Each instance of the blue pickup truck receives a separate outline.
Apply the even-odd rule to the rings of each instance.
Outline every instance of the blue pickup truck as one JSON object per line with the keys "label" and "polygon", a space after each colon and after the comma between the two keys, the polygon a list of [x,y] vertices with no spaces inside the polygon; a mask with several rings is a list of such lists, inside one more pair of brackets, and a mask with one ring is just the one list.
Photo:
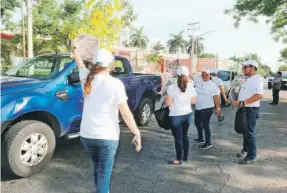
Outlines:
{"label": "blue pickup truck", "polygon": [[[2,168],[7,170],[14,175],[22,177],[28,177],[42,170],[52,158],[56,143],[56,138],[64,137],[69,139],[78,137],[81,120],[84,99],[82,92],[81,84],[79,80],[79,73],[76,64],[69,54],[55,54],[39,56],[31,59],[5,72],[1,77],[1,133],[2,147],[1,152],[2,156]],[[142,126],[149,123],[155,107],[155,102],[157,98],[157,94],[161,89],[161,76],[133,73],[129,62],[126,58],[115,56],[115,62],[111,68],[111,75],[117,77],[124,83],[128,97],[128,103],[133,113],[138,124]]]}

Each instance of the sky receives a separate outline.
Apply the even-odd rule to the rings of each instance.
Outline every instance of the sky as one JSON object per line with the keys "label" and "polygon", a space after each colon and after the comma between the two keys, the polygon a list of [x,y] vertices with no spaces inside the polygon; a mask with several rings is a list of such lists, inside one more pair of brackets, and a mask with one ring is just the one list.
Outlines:
{"label": "sky", "polygon": [[134,5],[135,13],[139,16],[135,22],[136,27],[144,27],[145,34],[149,39],[151,44],[160,41],[165,45],[171,34],[175,34],[183,30],[186,37],[192,32],[188,32],[188,23],[195,22],[200,22],[200,30],[194,35],[200,35],[211,30],[217,30],[214,32],[203,35],[205,48],[204,52],[209,53],[218,53],[220,58],[228,58],[235,55],[238,56],[243,56],[249,53],[257,53],[262,59],[263,63],[268,64],[275,71],[279,64],[277,61],[280,55],[280,51],[283,47],[283,45],[273,40],[270,31],[270,25],[266,24],[262,17],[261,22],[257,24],[244,20],[242,22],[239,29],[234,28],[234,22],[230,16],[224,14],[224,10],[232,7],[236,0],[151,0],[129,0]]}

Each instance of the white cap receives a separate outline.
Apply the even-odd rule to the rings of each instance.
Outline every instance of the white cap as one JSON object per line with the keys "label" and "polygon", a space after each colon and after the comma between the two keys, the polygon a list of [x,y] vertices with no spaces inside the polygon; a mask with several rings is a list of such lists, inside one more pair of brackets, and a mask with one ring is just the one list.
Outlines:
{"label": "white cap", "polygon": [[180,66],[176,69],[178,70],[176,71],[178,76],[182,76],[183,75],[188,76],[189,75],[189,71],[187,67],[185,66]]}
{"label": "white cap", "polygon": [[243,66],[247,65],[251,65],[258,68],[258,64],[256,60],[248,59],[250,60],[246,60],[248,61],[242,63],[242,65],[245,65]]}
{"label": "white cap", "polygon": [[211,73],[211,70],[209,68],[205,67],[206,68],[203,68],[202,72],[205,72],[209,74]]}
{"label": "white cap", "polygon": [[112,53],[106,49],[102,48],[101,48],[97,50],[93,57],[93,63],[95,64],[100,63],[100,66],[103,67],[109,67],[110,65],[114,60],[115,59]]}

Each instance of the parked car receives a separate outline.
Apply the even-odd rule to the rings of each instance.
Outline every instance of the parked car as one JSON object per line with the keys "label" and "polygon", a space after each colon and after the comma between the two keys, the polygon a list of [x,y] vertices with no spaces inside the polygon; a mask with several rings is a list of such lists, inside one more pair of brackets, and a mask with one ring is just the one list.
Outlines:
{"label": "parked car", "polygon": [[[238,76],[237,72],[233,71],[225,70],[219,70],[217,76],[218,74],[218,77],[222,80],[225,87],[225,93],[228,99],[230,91],[232,83],[232,82],[235,78],[236,77]],[[224,100],[223,96],[221,94],[221,104],[227,105]]]}
{"label": "parked car", "polygon": [[[2,167],[14,175],[22,177],[28,177],[42,170],[52,158],[56,143],[56,138],[64,137],[68,139],[78,137],[82,114],[83,104],[83,95],[77,67],[70,54],[57,54],[53,55],[44,55],[33,58],[9,70],[1,76],[1,112]],[[155,107],[155,102],[157,94],[161,89],[161,80],[160,76],[154,75],[146,75],[137,73],[133,73],[129,61],[125,58],[119,56],[115,56],[116,60],[115,64],[112,68],[111,75],[117,77],[124,83],[128,97],[128,103],[131,110],[133,112],[138,125],[146,125],[149,123]]]}
{"label": "parked car", "polygon": [[[282,78],[281,89],[284,90],[282,89],[287,89],[287,72],[282,72]],[[270,77],[268,80],[268,87],[269,89],[273,88],[273,82],[272,84],[274,77]]]}

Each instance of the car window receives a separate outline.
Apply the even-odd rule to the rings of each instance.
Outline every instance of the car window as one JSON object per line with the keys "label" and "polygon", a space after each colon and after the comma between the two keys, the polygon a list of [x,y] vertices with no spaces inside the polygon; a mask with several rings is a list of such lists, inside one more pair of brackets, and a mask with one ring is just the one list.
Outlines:
{"label": "car window", "polygon": [[223,81],[229,81],[230,79],[230,72],[228,71],[219,71],[218,73],[218,77]]}
{"label": "car window", "polygon": [[112,63],[111,68],[111,75],[115,76],[124,75],[128,74],[128,71],[125,66],[122,60],[118,59],[117,59]]}
{"label": "car window", "polygon": [[73,61],[73,58],[69,57],[62,57],[61,59],[60,57],[59,67],[59,71],[62,71],[66,66],[68,64]]}

